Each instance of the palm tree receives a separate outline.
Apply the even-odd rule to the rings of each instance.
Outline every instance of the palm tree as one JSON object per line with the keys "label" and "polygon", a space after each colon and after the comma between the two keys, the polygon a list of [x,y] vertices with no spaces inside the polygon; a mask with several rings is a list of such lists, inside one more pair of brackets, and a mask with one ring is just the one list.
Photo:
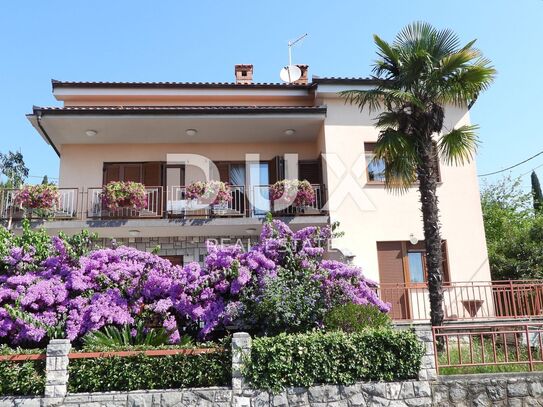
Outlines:
{"label": "palm tree", "polygon": [[441,325],[443,321],[442,264],[442,244],[436,188],[438,181],[438,170],[436,166],[438,153],[446,164],[461,165],[471,160],[478,144],[476,132],[477,126],[467,125],[452,129],[444,129],[445,105],[451,105],[470,108],[478,95],[490,85],[497,72],[474,46],[474,40],[461,47],[459,38],[451,30],[438,30],[427,23],[417,22],[406,26],[391,44],[374,35],[378,58],[373,67],[375,86],[369,90],[351,90],[340,93],[347,103],[356,104],[362,110],[366,105],[371,112],[377,112],[376,124],[380,131],[375,151],[375,160],[385,161],[385,187],[402,193],[418,181],[421,205],[427,260],[428,285],[430,301],[430,315],[432,326]]}

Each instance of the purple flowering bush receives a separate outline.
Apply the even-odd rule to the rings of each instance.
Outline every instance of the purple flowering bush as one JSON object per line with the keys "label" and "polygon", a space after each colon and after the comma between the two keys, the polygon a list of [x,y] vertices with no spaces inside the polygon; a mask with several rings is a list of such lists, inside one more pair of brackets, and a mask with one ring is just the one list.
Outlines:
{"label": "purple flowering bush", "polygon": [[283,221],[270,220],[264,224],[259,242],[247,251],[236,245],[222,246],[207,242],[208,253],[203,266],[193,262],[180,268],[153,254],[126,247],[87,251],[73,249],[87,240],[55,237],[50,240],[47,257],[37,255],[36,248],[31,244],[9,246],[4,251],[0,276],[0,341],[12,345],[39,345],[53,337],[65,337],[77,342],[85,335],[108,326],[131,326],[164,327],[170,334],[170,341],[176,343],[182,335],[190,334],[201,339],[218,338],[228,330],[242,327],[256,333],[297,332],[320,327],[327,311],[338,305],[350,303],[371,305],[386,313],[390,308],[377,297],[373,283],[365,279],[359,268],[334,261],[323,260],[324,244],[332,235],[331,228],[309,227],[294,233]]}

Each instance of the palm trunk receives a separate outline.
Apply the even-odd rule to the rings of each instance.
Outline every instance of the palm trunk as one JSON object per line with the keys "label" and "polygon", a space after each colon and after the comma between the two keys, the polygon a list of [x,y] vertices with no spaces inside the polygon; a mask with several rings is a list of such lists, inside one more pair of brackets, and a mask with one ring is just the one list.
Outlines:
{"label": "palm trunk", "polygon": [[436,152],[430,136],[423,147],[420,152],[421,158],[421,163],[417,168],[419,183],[419,187],[426,251],[426,257],[428,280],[428,285],[430,304],[430,318],[432,326],[438,326],[442,325],[444,317],[443,304],[443,292],[442,287],[443,281],[442,268],[442,242],[440,232],[438,201],[436,190],[438,179],[438,175],[434,157]]}

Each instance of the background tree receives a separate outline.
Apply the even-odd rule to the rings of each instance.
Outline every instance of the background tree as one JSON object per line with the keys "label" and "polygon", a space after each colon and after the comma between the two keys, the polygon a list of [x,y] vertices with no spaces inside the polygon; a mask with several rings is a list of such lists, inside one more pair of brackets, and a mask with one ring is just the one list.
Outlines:
{"label": "background tree", "polygon": [[350,103],[358,105],[361,110],[367,106],[371,112],[378,111],[376,123],[380,131],[375,151],[375,159],[385,161],[385,186],[404,192],[418,180],[426,248],[431,325],[441,325],[443,321],[442,264],[442,251],[437,192],[438,172],[436,166],[438,150],[446,163],[459,165],[469,161],[475,152],[478,141],[475,131],[477,127],[466,125],[444,131],[445,105],[452,105],[465,107],[474,102],[478,95],[488,87],[494,78],[495,71],[477,48],[473,47],[475,40],[461,47],[459,37],[449,30],[438,30],[426,23],[416,22],[405,27],[396,37],[393,43],[388,43],[374,34],[378,57],[373,67],[374,79],[378,82],[374,89],[345,91],[341,95]]}
{"label": "background tree", "polygon": [[531,184],[533,200],[533,208],[536,213],[543,213],[543,195],[538,177],[534,170],[531,174]]}
{"label": "background tree", "polygon": [[19,188],[23,184],[24,180],[28,177],[29,171],[24,162],[22,153],[9,151],[7,154],[0,153],[0,169],[2,173],[7,177],[7,181],[4,183],[4,187],[9,188]]}
{"label": "background tree", "polygon": [[481,199],[490,267],[493,280],[526,279],[543,279],[543,214],[534,213],[532,206],[532,194],[523,192],[521,186],[521,180],[508,177],[482,188]]}

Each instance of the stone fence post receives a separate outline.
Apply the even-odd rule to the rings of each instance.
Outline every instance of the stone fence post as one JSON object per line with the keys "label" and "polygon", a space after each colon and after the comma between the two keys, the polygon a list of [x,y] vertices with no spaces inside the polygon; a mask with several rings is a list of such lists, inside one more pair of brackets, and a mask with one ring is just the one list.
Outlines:
{"label": "stone fence post", "polygon": [[67,339],[52,339],[49,343],[46,350],[46,367],[45,390],[45,398],[52,400],[53,399],[62,399],[67,395],[68,372],[68,366],[69,360],[68,355],[71,349],[71,342]]}
{"label": "stone fence post", "polygon": [[243,397],[243,392],[247,387],[246,379],[243,376],[244,359],[250,356],[252,340],[250,335],[248,333],[238,332],[239,333],[234,333],[232,341],[232,383],[233,405],[237,407],[250,407],[250,398]]}
{"label": "stone fence post", "polygon": [[419,380],[435,380],[437,377],[437,371],[435,355],[434,340],[431,326],[427,325],[415,325],[414,328],[415,334],[422,343],[424,347],[424,355],[422,358],[421,368],[419,374]]}

